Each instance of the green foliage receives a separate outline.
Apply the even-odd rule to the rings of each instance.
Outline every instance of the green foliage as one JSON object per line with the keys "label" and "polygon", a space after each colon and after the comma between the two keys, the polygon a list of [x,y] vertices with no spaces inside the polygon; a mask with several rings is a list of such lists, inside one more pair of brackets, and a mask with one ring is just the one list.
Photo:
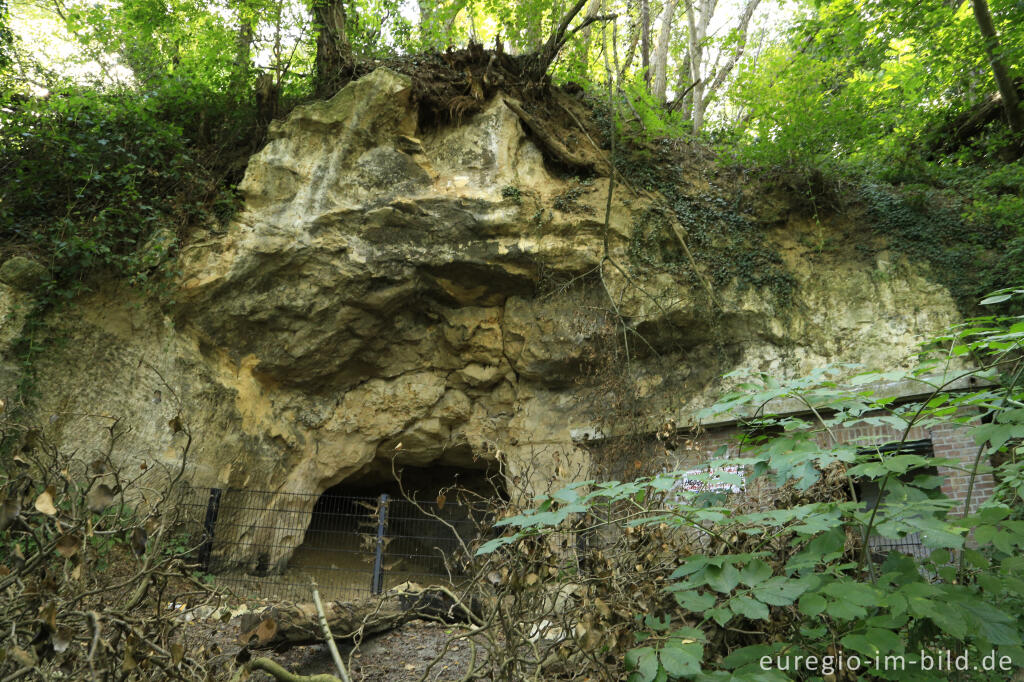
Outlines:
{"label": "green foliage", "polygon": [[[962,4],[957,12],[940,2],[909,3],[903,2],[870,6],[848,0],[821,2],[793,20],[787,40],[770,46],[757,61],[742,68],[732,93],[734,103],[746,113],[739,149],[746,159],[764,164],[795,163],[818,165],[838,159],[873,173],[904,167],[918,157],[923,145],[933,143],[930,133],[950,118],[969,109],[995,90],[969,2]],[[1012,64],[1024,48],[1019,5],[997,6],[997,26],[1008,62]],[[978,74],[986,74],[981,84]]]}
{"label": "green foliage", "polygon": [[687,246],[696,264],[716,288],[734,285],[743,290],[753,287],[770,293],[780,308],[786,308],[795,293],[796,280],[787,270],[780,256],[767,241],[762,227],[750,217],[741,213],[736,205],[712,191],[702,195],[689,195],[682,190],[685,186],[684,169],[679,162],[667,163],[656,154],[640,152],[619,162],[619,171],[636,186],[656,190],[666,199],[666,206],[639,215],[635,220],[629,251],[632,266],[676,273],[695,286],[702,287],[701,273],[695,271],[670,223],[672,217],[683,227]]}
{"label": "green foliage", "polygon": [[194,166],[181,144],[181,130],[160,120],[139,103],[78,93],[44,102],[36,100],[17,108],[5,121],[0,148],[0,166],[3,170],[0,211],[8,237],[30,244],[46,255],[50,269],[58,276],[63,295],[71,296],[90,272],[105,266],[121,274],[145,277],[142,267],[154,257],[145,248],[165,250],[174,244],[160,243],[145,247],[145,241],[157,226],[184,224],[193,217],[185,206],[183,215],[174,215],[179,184],[193,185]]}
{"label": "green foliage", "polygon": [[0,0],[0,73],[9,66],[12,60],[10,53],[13,46],[13,35],[9,27],[9,15],[7,7],[7,0]]}
{"label": "green foliage", "polygon": [[975,205],[966,216],[958,212],[956,206],[943,193],[928,186],[905,188],[900,192],[878,185],[867,184],[860,189],[861,197],[867,207],[872,228],[887,238],[892,247],[910,257],[912,261],[930,263],[932,275],[945,285],[966,311],[983,293],[997,286],[999,277],[1024,277],[1021,263],[992,250],[993,245],[1000,244],[1012,251],[1021,249],[1020,217],[1015,220],[1008,216],[1005,223],[980,217],[986,213],[1002,213],[997,207],[989,203]]}
{"label": "green foliage", "polygon": [[519,188],[511,185],[502,188],[501,196],[512,203],[518,205],[522,203],[522,195]]}
{"label": "green foliage", "polygon": [[13,98],[4,105],[0,130],[0,233],[7,244],[32,251],[49,273],[36,292],[36,307],[29,317],[16,351],[23,366],[22,395],[30,393],[35,360],[53,338],[42,324],[46,312],[67,304],[99,275],[122,278],[152,294],[165,297],[174,269],[174,259],[179,239],[187,226],[219,223],[233,212],[231,189],[223,184],[202,148],[189,143],[188,132],[176,118],[187,118],[196,105],[188,104],[185,110],[168,111],[178,96],[173,88],[148,96],[126,91],[99,92],[77,86],[44,98]]}
{"label": "green foliage", "polygon": [[[671,472],[628,482],[582,482],[551,495],[537,512],[506,519],[500,525],[515,531],[482,546],[480,553],[500,552],[523,536],[557,532],[576,513],[609,520],[620,504],[625,528],[670,528],[692,540],[693,554],[680,556],[661,589],[671,601],[638,617],[636,643],[622,662],[636,682],[695,676],[702,679],[780,679],[797,656],[857,655],[861,662],[906,655],[906,667],[871,671],[880,679],[933,679],[915,662],[921,653],[966,656],[979,668],[971,679],[981,679],[983,657],[1024,665],[1024,582],[1021,578],[1024,525],[1017,505],[1024,487],[1020,457],[1024,431],[1024,359],[1024,318],[989,316],[961,324],[934,342],[947,351],[923,350],[913,371],[857,372],[853,366],[826,367],[789,382],[742,369],[728,376],[738,387],[698,417],[732,416],[753,425],[761,435],[742,439],[740,456],[710,462],[709,469],[741,465],[748,473],[748,489],[767,476],[772,485],[804,491],[824,484],[826,474],[877,485],[882,492],[870,505],[840,497],[754,511],[702,503],[703,494],[682,488],[682,477],[693,480],[692,472]],[[905,442],[911,429],[967,424],[979,448],[975,461],[940,460],[836,440],[831,429],[863,424],[892,426]],[[920,472],[931,466],[961,468],[973,483],[979,473],[990,471],[1002,482],[997,494],[966,515],[953,512],[955,505],[938,489],[940,480]],[[867,537],[901,538],[916,532],[930,553],[923,557],[892,550],[886,557],[874,557]],[[871,387],[904,380],[927,387],[929,394],[918,402],[900,405]],[[781,399],[802,405],[807,418],[772,415],[764,406]],[[1024,291],[1006,288],[986,298],[985,305],[1003,305]],[[991,382],[980,389],[952,390],[971,375]],[[972,357],[976,370],[951,370],[951,358]],[[667,493],[664,504],[644,504]],[[975,491],[965,505],[980,501]]]}

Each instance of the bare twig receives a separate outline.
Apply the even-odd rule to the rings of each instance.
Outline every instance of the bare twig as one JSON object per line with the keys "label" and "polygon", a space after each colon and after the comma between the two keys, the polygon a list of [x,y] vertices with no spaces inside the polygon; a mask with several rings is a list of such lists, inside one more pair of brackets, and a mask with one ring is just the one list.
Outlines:
{"label": "bare twig", "polygon": [[347,674],[345,666],[341,658],[337,648],[326,617],[315,579],[311,579],[312,593],[315,606],[324,638],[340,677],[343,682],[349,682],[349,678]]}

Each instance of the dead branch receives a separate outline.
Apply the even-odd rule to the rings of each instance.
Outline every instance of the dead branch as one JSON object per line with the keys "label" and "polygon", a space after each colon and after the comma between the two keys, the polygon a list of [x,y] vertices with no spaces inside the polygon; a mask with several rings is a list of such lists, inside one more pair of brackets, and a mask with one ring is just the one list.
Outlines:
{"label": "dead branch", "polygon": [[342,681],[350,682],[344,665],[342,661],[336,645],[322,605],[317,585],[315,580],[311,580],[313,598],[323,636]]}
{"label": "dead branch", "polygon": [[[358,633],[363,636],[387,631],[413,620],[425,618],[441,619],[448,622],[466,622],[471,609],[446,588],[425,587],[412,583],[404,583],[380,595],[352,602],[331,601],[325,608],[325,618],[334,639],[350,639]],[[276,605],[242,616],[240,623],[240,643],[253,650],[285,650],[294,646],[321,643],[323,633],[316,607],[310,603]]]}

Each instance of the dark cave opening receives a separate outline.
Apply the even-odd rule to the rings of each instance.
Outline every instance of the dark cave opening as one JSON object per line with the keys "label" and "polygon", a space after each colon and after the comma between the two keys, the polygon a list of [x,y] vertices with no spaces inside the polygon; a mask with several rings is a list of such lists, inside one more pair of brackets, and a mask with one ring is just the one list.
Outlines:
{"label": "dark cave opening", "polygon": [[377,593],[407,581],[423,584],[449,584],[457,581],[468,560],[467,549],[478,536],[486,518],[487,501],[496,495],[504,496],[502,488],[489,470],[446,466],[395,466],[402,485],[394,478],[389,465],[387,473],[372,467],[327,489],[316,501],[305,537],[290,559],[289,572],[297,578],[314,577],[332,599]]}

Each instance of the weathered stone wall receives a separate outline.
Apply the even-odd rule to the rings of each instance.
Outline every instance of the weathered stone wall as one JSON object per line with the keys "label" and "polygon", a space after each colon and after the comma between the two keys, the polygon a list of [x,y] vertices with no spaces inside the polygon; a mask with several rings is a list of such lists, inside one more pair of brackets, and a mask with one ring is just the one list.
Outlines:
{"label": "weathered stone wall", "polygon": [[[606,325],[610,309],[650,338],[635,342],[627,376],[647,414],[699,408],[722,390],[715,377],[739,364],[790,376],[831,361],[859,362],[878,369],[901,364],[916,343],[958,319],[951,296],[907,263],[808,260],[785,233],[776,240],[798,285],[794,306],[781,315],[765,291],[724,288],[714,293],[720,309],[709,314],[706,293],[667,273],[632,272],[629,280],[604,259],[606,177],[583,183],[552,171],[500,95],[462,126],[419,131],[408,78],[382,68],[343,89],[331,100],[298,107],[285,121],[273,123],[266,147],[251,160],[241,188],[245,207],[225,230],[196,230],[181,250],[181,275],[172,305],[139,298],[116,282],[83,298],[53,321],[62,337],[39,363],[37,415],[56,444],[87,455],[104,447],[112,418],[127,429],[113,453],[129,465],[158,473],[180,465],[184,434],[172,428],[176,416],[194,435],[186,473],[198,485],[245,487],[287,493],[318,493],[380,460],[473,467],[499,457],[508,477],[525,477],[535,490],[586,470],[587,455],[572,442],[570,428],[593,421],[581,393],[600,385],[601,375],[580,379],[598,349],[622,335],[622,325]],[[612,196],[607,255],[625,265],[634,218],[657,197],[619,185]],[[11,394],[16,378],[9,352],[19,321],[16,314],[3,328],[0,393]],[[23,309],[26,294],[2,285],[0,311]],[[573,202],[555,201],[572,191]]]}

